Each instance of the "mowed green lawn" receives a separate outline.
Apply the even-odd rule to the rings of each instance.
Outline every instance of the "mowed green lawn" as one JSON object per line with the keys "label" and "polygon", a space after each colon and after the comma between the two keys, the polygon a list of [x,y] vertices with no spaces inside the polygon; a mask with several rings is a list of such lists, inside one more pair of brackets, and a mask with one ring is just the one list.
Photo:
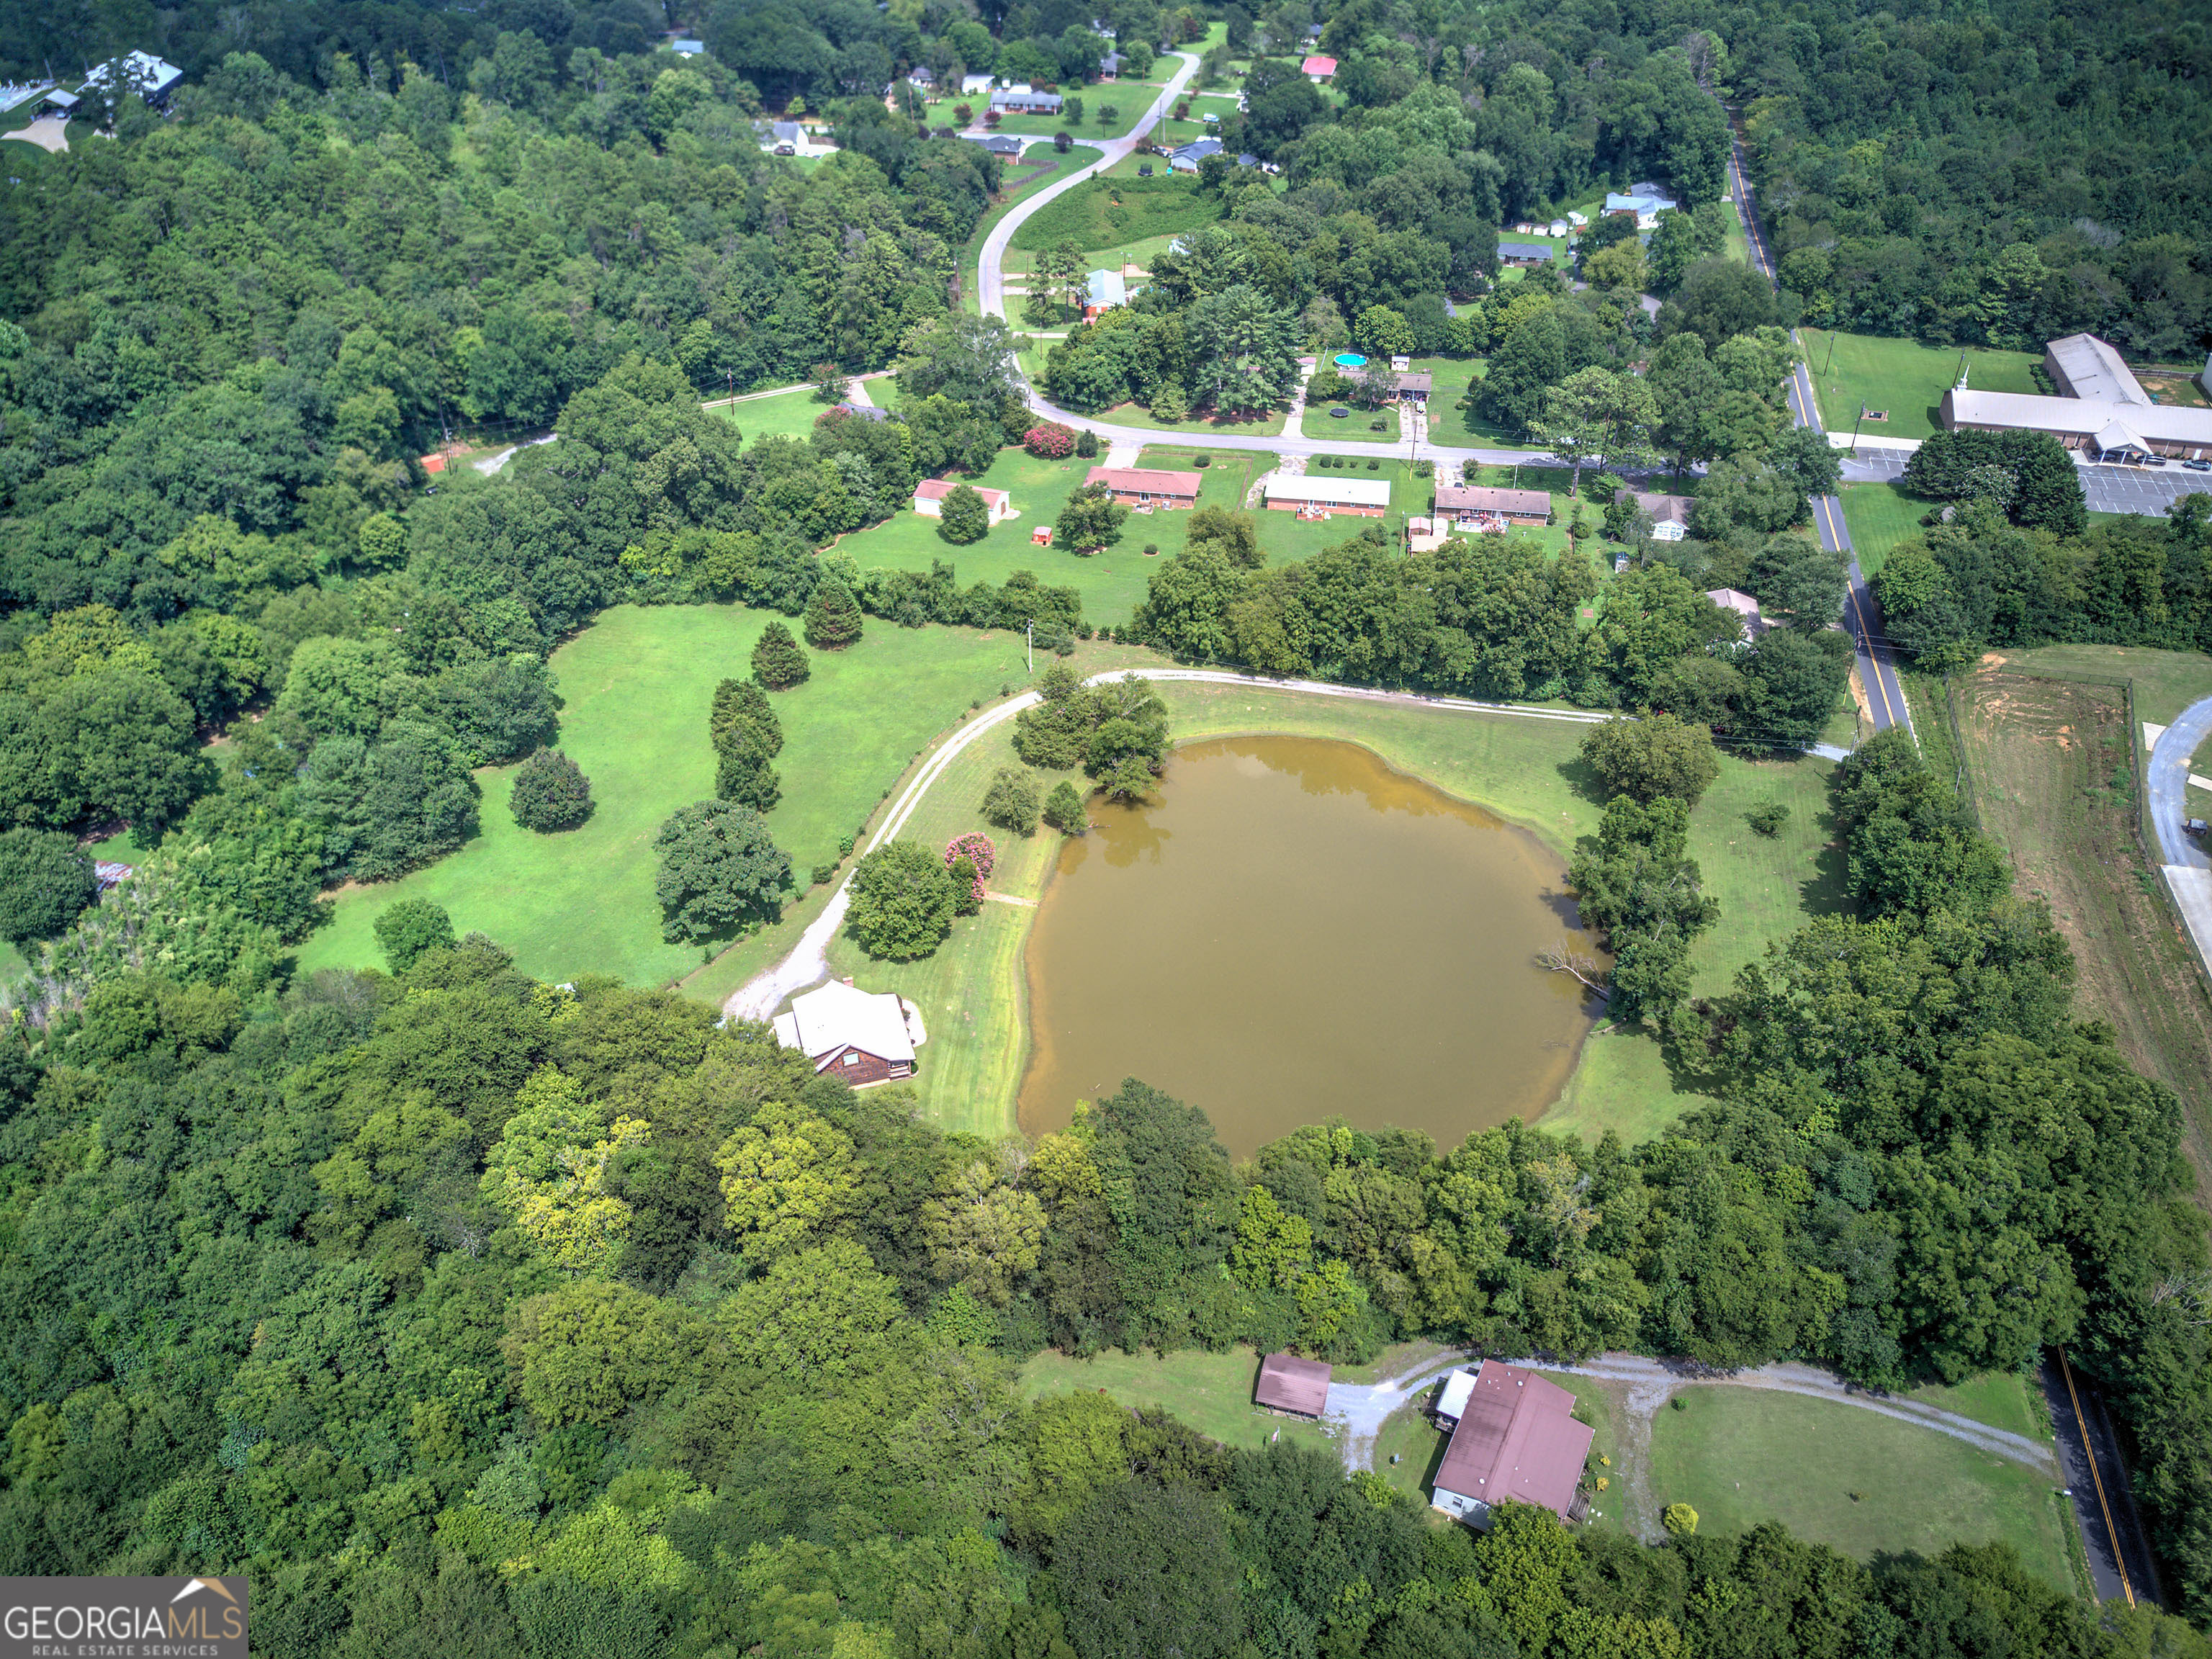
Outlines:
{"label": "mowed green lawn", "polygon": [[1270,1413],[1251,1404],[1261,1358],[1249,1347],[1238,1346],[1219,1354],[1185,1348],[1167,1355],[1131,1355],[1113,1349],[1085,1361],[1047,1350],[1029,1361],[1020,1371],[1020,1387],[1025,1397],[1035,1399],[1084,1390],[1102,1391],[1130,1407],[1153,1406],[1167,1408],[1181,1421],[1223,1444],[1249,1448],[1262,1446],[1279,1432],[1286,1440],[1333,1452],[1335,1442],[1320,1425]]}
{"label": "mowed green lawn", "polygon": [[817,400],[813,387],[807,386],[762,397],[717,404],[708,412],[734,423],[746,444],[765,436],[811,437],[816,420],[830,406]]}
{"label": "mowed green lawn", "polygon": [[[1340,401],[1320,404],[1309,403],[1303,414],[1301,430],[1304,437],[1328,441],[1389,445],[1402,441],[1399,410],[1394,404],[1372,411]],[[1340,408],[1345,411],[1340,417],[1334,412]],[[1379,422],[1382,430],[1371,429]]]}
{"label": "mowed green lawn", "polygon": [[[712,796],[714,767],[706,723],[716,682],[748,674],[750,647],[772,614],[734,606],[613,608],[552,659],[564,699],[559,743],[591,778],[597,810],[582,828],[545,836],[517,827],[507,805],[514,768],[482,770],[481,833],[457,853],[400,881],[343,890],[334,921],[301,948],[301,969],[381,964],[371,928],[377,915],[399,898],[423,897],[446,907],[459,931],[481,930],[507,945],[524,970],[553,982],[583,974],[612,974],[635,985],[663,985],[700,965],[700,948],[662,942],[651,841],[676,808]],[[776,762],[784,796],[769,820],[803,885],[811,865],[835,861],[838,838],[856,830],[918,750],[976,700],[1024,678],[1020,641],[1012,635],[952,628],[897,629],[870,620],[863,641],[842,653],[814,652],[810,681],[775,698],[787,745]]]}
{"label": "mowed green lawn", "polygon": [[1094,180],[1057,198],[1022,224],[1013,235],[1012,247],[1030,250],[1054,247],[1070,239],[1086,250],[1112,250],[1146,238],[1190,233],[1225,216],[1223,198],[1201,191],[1195,175],[1175,175],[1164,171],[1151,179],[1118,178]]}
{"label": "mowed green lawn", "polygon": [[1844,485],[1840,495],[1846,526],[1863,573],[1870,578],[1878,572],[1899,543],[1925,533],[1919,520],[1933,504],[1910,494],[1894,482]]}
{"label": "mowed green lawn", "polygon": [[2028,1568],[2064,1591],[2074,1588],[2055,1476],[1990,1455],[1940,1432],[1850,1405],[1757,1389],[1716,1386],[1683,1389],[1684,1410],[1662,1408],[1654,1417],[1651,1455],[1652,1495],[1660,1504],[1686,1501],[1698,1512],[1701,1532],[1739,1532],[1765,1521],[1781,1521],[1795,1534],[1865,1560],[1884,1552],[1938,1553],[1955,1541],[2011,1543]]}
{"label": "mowed green lawn", "polygon": [[1035,528],[1054,525],[1068,496],[1103,458],[1041,460],[1018,448],[1008,448],[981,475],[965,482],[1008,491],[1019,517],[992,526],[982,540],[962,546],[945,541],[939,533],[940,521],[905,509],[879,525],[842,537],[835,550],[853,558],[863,572],[878,568],[929,571],[934,560],[951,563],[963,587],[981,580],[999,586],[1016,569],[1030,569],[1045,585],[1074,586],[1083,596],[1085,618],[1097,627],[1125,623],[1145,589],[1148,562],[1141,556],[1140,521],[1133,518],[1121,542],[1089,558],[1030,541]]}
{"label": "mowed green lawn", "polygon": [[[1956,382],[1963,355],[1971,387],[1977,390],[2032,394],[2043,392],[2031,371],[2040,360],[2035,354],[1979,348],[1927,347],[1912,341],[1802,328],[1800,335],[1827,429],[1849,434],[1857,424],[1862,443],[1892,437],[1926,439],[1936,430],[1935,414],[1944,392]],[[1885,422],[1857,422],[1862,405],[1888,415]]]}

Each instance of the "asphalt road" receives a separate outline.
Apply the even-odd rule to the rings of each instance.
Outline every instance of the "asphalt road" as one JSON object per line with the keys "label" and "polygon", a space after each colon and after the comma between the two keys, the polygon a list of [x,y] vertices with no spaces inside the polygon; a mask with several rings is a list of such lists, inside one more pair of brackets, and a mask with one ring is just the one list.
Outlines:
{"label": "asphalt road", "polygon": [[[1844,620],[1853,636],[1857,668],[1869,700],[1870,717],[1877,732],[1899,725],[1911,731],[1911,712],[1885,639],[1881,609],[1860,568],[1838,497],[1824,496],[1813,501],[1814,521],[1822,547],[1847,555],[1849,583]],[[1741,142],[1731,130],[1730,166],[1737,204],[1754,266],[1772,283],[1776,276],[1741,163]],[[1802,363],[1794,373],[1789,391],[1794,423],[1825,433],[1808,368]]]}
{"label": "asphalt road", "polygon": [[2197,839],[2185,834],[2182,826],[2188,816],[2185,796],[2191,758],[2212,734],[2212,698],[2186,707],[2160,736],[2153,748],[2148,764],[2148,811],[2158,837],[2161,857],[2167,866],[2212,871],[2212,858]]}
{"label": "asphalt road", "polygon": [[2057,1441],[2060,1462],[2100,1601],[2125,1600],[2162,1606],[2164,1599],[2149,1543],[2127,1480],[2112,1423],[2097,1391],[2079,1370],[2071,1370],[2056,1351],[2044,1358],[2040,1380]]}

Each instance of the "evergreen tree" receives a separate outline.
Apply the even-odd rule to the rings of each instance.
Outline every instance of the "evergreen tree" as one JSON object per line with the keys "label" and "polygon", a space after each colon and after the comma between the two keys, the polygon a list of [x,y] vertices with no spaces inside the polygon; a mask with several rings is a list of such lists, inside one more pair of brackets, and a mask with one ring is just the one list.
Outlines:
{"label": "evergreen tree", "polygon": [[780,721],[758,680],[724,678],[715,690],[710,718],[710,735],[719,745],[724,730],[739,723],[750,728],[762,750],[771,757],[780,752],[784,743]]}
{"label": "evergreen tree", "polygon": [[780,799],[780,777],[769,763],[769,753],[752,725],[738,720],[721,728],[715,733],[714,744],[717,756],[716,796],[720,800],[735,802],[763,813],[773,810]]}
{"label": "evergreen tree", "polygon": [[833,577],[823,581],[817,589],[804,617],[805,637],[808,644],[820,649],[842,649],[862,638],[863,617],[858,603],[845,585]]}
{"label": "evergreen tree", "polygon": [[783,622],[776,620],[767,624],[755,647],[750,659],[754,677],[762,685],[774,690],[787,690],[807,680],[811,670],[805,653]]}

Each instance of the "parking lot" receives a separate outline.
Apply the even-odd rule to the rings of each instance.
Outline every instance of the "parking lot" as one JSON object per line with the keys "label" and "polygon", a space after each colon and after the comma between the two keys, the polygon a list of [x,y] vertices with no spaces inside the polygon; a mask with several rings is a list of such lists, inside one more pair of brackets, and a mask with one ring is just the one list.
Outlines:
{"label": "parking lot", "polygon": [[2164,467],[2100,464],[2079,466],[2087,506],[2090,511],[2164,516],[2173,501],[2191,493],[2212,495],[2212,472],[2196,472],[2171,461]]}
{"label": "parking lot", "polygon": [[1845,483],[1892,482],[1901,477],[1912,452],[1910,448],[1886,447],[1862,441],[1855,453],[1846,453],[1842,459],[1842,477]]}

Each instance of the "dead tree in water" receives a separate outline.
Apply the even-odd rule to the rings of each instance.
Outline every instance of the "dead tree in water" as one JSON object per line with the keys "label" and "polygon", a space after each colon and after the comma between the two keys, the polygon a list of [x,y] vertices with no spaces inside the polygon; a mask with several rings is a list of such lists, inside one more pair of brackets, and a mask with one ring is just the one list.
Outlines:
{"label": "dead tree in water", "polygon": [[1601,1000],[1610,1001],[1610,989],[1593,975],[1602,973],[1602,966],[1593,957],[1573,950],[1564,939],[1554,946],[1536,954],[1536,964],[1547,970],[1569,974]]}

